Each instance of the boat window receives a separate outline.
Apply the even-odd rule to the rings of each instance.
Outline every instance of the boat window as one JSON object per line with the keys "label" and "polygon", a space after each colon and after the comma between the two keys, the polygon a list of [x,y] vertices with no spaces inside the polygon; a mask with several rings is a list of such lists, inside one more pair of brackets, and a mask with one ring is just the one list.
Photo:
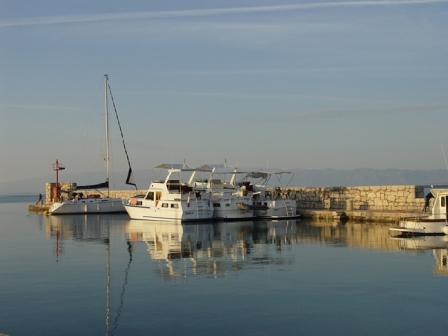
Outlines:
{"label": "boat window", "polygon": [[148,192],[147,196],[146,197],[147,200],[154,200],[154,192]]}
{"label": "boat window", "polygon": [[221,206],[220,203],[213,203],[213,206],[216,207],[220,207]]}
{"label": "boat window", "polygon": [[164,208],[168,208],[168,203],[162,203],[161,207],[162,206]]}
{"label": "boat window", "polygon": [[441,207],[445,207],[445,197],[441,197]]}
{"label": "boat window", "polygon": [[178,204],[171,204],[171,208],[178,208]]}

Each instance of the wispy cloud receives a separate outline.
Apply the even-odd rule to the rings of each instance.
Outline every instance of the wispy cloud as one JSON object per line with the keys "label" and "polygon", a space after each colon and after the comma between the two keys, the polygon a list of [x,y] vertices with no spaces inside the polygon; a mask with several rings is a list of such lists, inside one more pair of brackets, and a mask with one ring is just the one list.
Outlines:
{"label": "wispy cloud", "polygon": [[62,112],[60,111],[72,112],[76,111],[77,112],[84,112],[85,110],[83,109],[71,107],[63,106],[59,106],[39,105],[0,105],[0,109],[19,109],[22,111],[44,110],[47,111],[55,111]]}
{"label": "wispy cloud", "polygon": [[310,110],[290,115],[280,114],[263,116],[259,116],[252,122],[269,123],[292,123],[302,121],[306,119],[337,118],[342,117],[354,117],[386,115],[396,114],[417,113],[426,112],[424,113],[435,112],[445,110],[448,108],[448,104],[433,103],[435,104],[420,104],[398,105],[393,105],[351,109],[338,109],[316,110]]}
{"label": "wispy cloud", "polygon": [[[369,67],[354,66],[352,67],[333,67],[311,68],[276,68],[260,69],[262,68],[254,69],[234,69],[212,70],[202,70],[180,71],[168,71],[152,72],[151,75],[166,76],[222,76],[245,75],[284,74],[307,73],[349,73],[369,71],[376,71],[377,74],[380,71],[388,73],[399,70],[400,71],[411,71],[416,70],[411,66],[381,66]],[[429,65],[427,68],[431,68]]]}
{"label": "wispy cloud", "polygon": [[[175,97],[189,97],[212,98],[222,98],[232,100],[236,99],[257,100],[273,101],[280,100],[284,102],[287,101],[307,100],[318,101],[351,103],[349,104],[358,103],[378,104],[385,102],[369,99],[348,97],[336,96],[314,95],[292,94],[247,93],[239,92],[206,92],[178,91],[146,90],[144,91],[134,91],[122,92],[122,94],[133,95],[138,95],[146,97],[151,96],[164,96],[172,98]],[[324,111],[317,111],[323,113]]]}
{"label": "wispy cloud", "polygon": [[151,19],[176,18],[189,17],[201,17],[225,15],[254,13],[271,12],[292,11],[313,9],[337,7],[376,6],[394,6],[443,3],[448,3],[448,0],[378,0],[364,1],[359,1],[316,2],[299,4],[271,6],[247,7],[225,8],[205,9],[170,11],[146,12],[113,13],[99,14],[71,15],[56,16],[35,17],[0,21],[0,28],[14,26],[47,25],[73,23],[82,23],[104,21]]}

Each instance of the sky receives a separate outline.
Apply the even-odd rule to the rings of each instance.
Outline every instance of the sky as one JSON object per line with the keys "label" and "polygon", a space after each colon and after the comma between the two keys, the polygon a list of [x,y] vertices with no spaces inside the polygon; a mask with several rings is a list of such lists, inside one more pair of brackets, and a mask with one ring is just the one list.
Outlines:
{"label": "sky", "polygon": [[[191,166],[227,162],[230,166],[290,169],[352,169],[359,168],[429,170],[446,168],[444,153],[448,148],[448,0],[297,1],[241,0],[140,1],[54,0],[0,0],[0,183],[53,174],[52,165],[57,158],[70,173],[104,170],[105,144],[103,94],[103,75],[107,74],[133,170],[149,169],[159,164],[186,162]],[[113,170],[126,171],[127,165],[120,135],[112,108],[110,112],[110,143]]]}

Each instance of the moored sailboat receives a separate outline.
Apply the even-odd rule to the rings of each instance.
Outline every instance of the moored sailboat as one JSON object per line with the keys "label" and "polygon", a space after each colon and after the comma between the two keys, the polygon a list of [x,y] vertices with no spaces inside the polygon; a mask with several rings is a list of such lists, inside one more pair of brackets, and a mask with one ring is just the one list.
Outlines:
{"label": "moored sailboat", "polygon": [[[80,192],[69,192],[67,199],[62,199],[59,194],[60,190],[57,182],[57,193],[55,196],[55,202],[49,207],[49,213],[53,215],[74,214],[105,213],[122,213],[126,212],[121,198],[114,198],[109,196],[109,119],[108,104],[110,88],[108,84],[108,75],[104,75],[104,103],[106,123],[106,155],[105,159],[106,165],[106,181],[98,184],[76,186],[76,190],[82,190],[80,191],[92,190],[107,189],[106,195],[101,193],[88,195],[84,198],[84,193]],[[129,169],[126,184],[135,185],[133,178],[132,171],[125,146],[125,151],[129,165]]]}

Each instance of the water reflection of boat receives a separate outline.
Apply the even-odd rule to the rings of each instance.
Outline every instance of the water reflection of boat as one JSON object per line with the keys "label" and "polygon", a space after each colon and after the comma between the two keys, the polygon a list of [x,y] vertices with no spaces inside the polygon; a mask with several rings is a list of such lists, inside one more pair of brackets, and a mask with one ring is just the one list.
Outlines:
{"label": "water reflection of boat", "polygon": [[[106,331],[106,335],[112,335],[119,326],[119,321],[124,305],[124,296],[128,279],[129,272],[133,257],[133,247],[130,241],[127,241],[127,251],[129,258],[124,272],[124,276],[119,297],[119,304],[116,309],[115,314],[112,313],[111,294],[112,296],[111,286],[112,282],[111,261],[111,247],[110,232],[112,226],[123,223],[128,216],[126,215],[119,215],[106,214],[102,215],[88,215],[46,216],[46,225],[47,239],[55,238],[56,244],[55,253],[58,261],[59,254],[63,253],[63,240],[68,240],[70,239],[103,244],[106,246],[107,255],[106,256],[106,315],[105,319]],[[116,315],[112,320],[111,315]]]}
{"label": "water reflection of boat", "polygon": [[69,239],[101,243],[108,243],[108,231],[110,226],[120,223],[129,216],[125,214],[92,214],[88,215],[76,215],[54,216],[46,216],[47,233],[47,238],[51,238],[48,235],[52,235],[55,228],[59,228],[61,239]]}
{"label": "water reflection of boat", "polygon": [[390,238],[393,240],[398,241],[399,248],[405,250],[431,250],[432,248],[433,255],[436,260],[436,264],[433,270],[434,274],[444,276],[448,276],[448,236],[414,236],[416,237],[400,238]]}
{"label": "water reflection of boat", "polygon": [[414,236],[416,237],[400,238],[390,238],[393,240],[398,241],[398,245],[400,249],[411,250],[437,249],[448,248],[448,236]]}
{"label": "water reflection of boat", "polygon": [[[272,264],[279,265],[292,263],[292,255],[287,253],[283,254],[277,253],[285,245],[290,245],[296,234],[296,221],[262,222],[250,221],[198,223],[162,222],[131,220],[126,224],[126,236],[132,242],[144,242],[152,260],[165,261],[165,263],[159,263],[157,272],[162,279],[181,277],[185,278],[192,275],[206,275],[214,277],[227,277],[244,269],[261,268]],[[255,242],[254,237],[264,237]]]}
{"label": "water reflection of boat", "polygon": [[126,226],[126,231],[127,239],[132,242],[136,242],[140,241],[146,243],[152,259],[163,259],[167,260],[192,257],[195,250],[209,247],[213,233],[213,225],[210,223],[192,224],[182,224],[179,222],[165,222],[134,220],[129,220]]}

